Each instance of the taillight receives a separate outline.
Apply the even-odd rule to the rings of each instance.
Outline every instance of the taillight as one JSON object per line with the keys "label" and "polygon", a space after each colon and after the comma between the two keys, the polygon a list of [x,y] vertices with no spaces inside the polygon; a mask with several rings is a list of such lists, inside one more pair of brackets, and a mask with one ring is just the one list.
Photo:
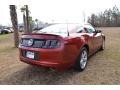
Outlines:
{"label": "taillight", "polygon": [[60,47],[61,43],[60,40],[54,40],[56,39],[52,40],[38,39],[27,39],[23,38],[25,39],[21,38],[20,41],[20,45],[23,46],[27,47],[40,48],[47,48],[45,49],[50,48],[56,48]]}
{"label": "taillight", "polygon": [[43,44],[42,48],[49,48],[51,40],[50,42],[50,40],[46,40],[44,46]]}
{"label": "taillight", "polygon": [[56,48],[60,47],[60,41],[56,40],[46,40],[45,44],[44,44],[43,48]]}

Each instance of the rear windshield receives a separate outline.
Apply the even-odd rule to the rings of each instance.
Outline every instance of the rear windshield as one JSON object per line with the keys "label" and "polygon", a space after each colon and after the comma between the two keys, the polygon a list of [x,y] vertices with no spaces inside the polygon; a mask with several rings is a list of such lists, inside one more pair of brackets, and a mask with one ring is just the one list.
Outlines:
{"label": "rear windshield", "polygon": [[52,25],[38,31],[37,33],[50,33],[63,34],[67,34],[68,30],[70,32],[74,29],[75,29],[77,25],[75,24],[54,24],[56,25]]}

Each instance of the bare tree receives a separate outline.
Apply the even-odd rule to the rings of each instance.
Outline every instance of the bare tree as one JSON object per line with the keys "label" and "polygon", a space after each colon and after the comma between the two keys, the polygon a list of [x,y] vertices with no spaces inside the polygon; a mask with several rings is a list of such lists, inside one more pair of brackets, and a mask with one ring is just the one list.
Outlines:
{"label": "bare tree", "polygon": [[28,34],[32,32],[30,23],[31,17],[29,15],[30,12],[28,8],[28,5],[23,5],[25,6],[21,7],[21,12],[23,13],[23,17],[24,27],[24,33]]}
{"label": "bare tree", "polygon": [[22,13],[23,13],[23,17],[24,29],[24,33],[27,33],[26,22],[26,18],[25,14],[26,10],[25,5],[24,6],[20,8]]}
{"label": "bare tree", "polygon": [[14,32],[14,46],[17,47],[18,47],[19,41],[18,27],[18,23],[17,16],[16,9],[15,5],[11,5],[9,6],[10,10],[10,13],[12,25]]}
{"label": "bare tree", "polygon": [[118,8],[116,7],[118,6],[114,6],[113,9],[112,15],[113,17],[114,25],[116,26],[120,25],[119,22],[120,13]]}
{"label": "bare tree", "polygon": [[114,27],[119,26],[120,26],[120,13],[119,9],[115,6],[114,5],[113,9],[107,9],[103,12],[101,12],[98,14],[93,14],[88,18],[88,22],[95,26],[113,26],[111,27],[116,26]]}

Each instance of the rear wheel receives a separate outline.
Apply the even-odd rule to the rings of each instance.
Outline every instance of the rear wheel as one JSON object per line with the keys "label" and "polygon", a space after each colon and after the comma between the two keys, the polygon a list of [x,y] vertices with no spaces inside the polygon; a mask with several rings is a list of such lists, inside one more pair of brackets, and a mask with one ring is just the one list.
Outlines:
{"label": "rear wheel", "polygon": [[84,46],[81,50],[80,54],[77,60],[76,67],[77,70],[82,71],[86,68],[87,63],[88,59],[88,51]]}

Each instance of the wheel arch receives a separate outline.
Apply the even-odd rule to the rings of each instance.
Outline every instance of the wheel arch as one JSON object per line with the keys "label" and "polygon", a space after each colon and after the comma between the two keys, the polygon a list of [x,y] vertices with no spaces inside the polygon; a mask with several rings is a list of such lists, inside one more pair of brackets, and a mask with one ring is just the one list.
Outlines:
{"label": "wheel arch", "polygon": [[102,37],[105,41],[105,36],[103,36]]}
{"label": "wheel arch", "polygon": [[102,34],[103,39],[105,40],[106,38],[104,34]]}
{"label": "wheel arch", "polygon": [[82,46],[85,47],[87,50],[89,55],[89,48],[88,44],[86,44]]}

